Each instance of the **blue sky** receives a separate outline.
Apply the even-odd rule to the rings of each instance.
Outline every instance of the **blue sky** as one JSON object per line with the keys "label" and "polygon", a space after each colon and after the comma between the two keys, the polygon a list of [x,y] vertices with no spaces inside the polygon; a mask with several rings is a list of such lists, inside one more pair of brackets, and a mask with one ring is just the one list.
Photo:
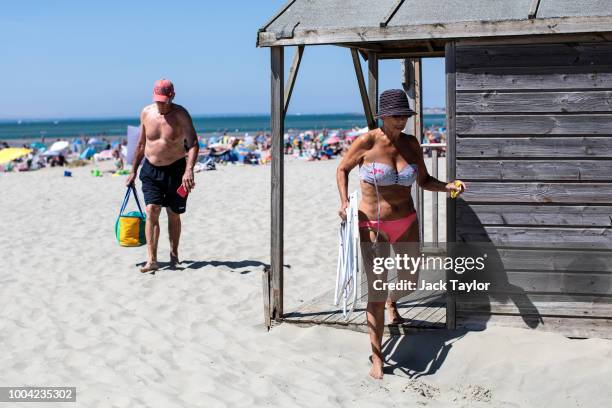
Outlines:
{"label": "blue sky", "polygon": [[[3,93],[11,97],[0,100],[0,119],[135,116],[150,100],[153,82],[162,76],[174,81],[177,95],[175,101],[185,106],[192,114],[269,113],[269,50],[255,48],[257,29],[284,4],[285,0],[238,0],[221,2],[203,1],[111,1],[25,1],[4,3],[0,19],[0,34],[2,38],[0,72],[3,79]],[[328,46],[306,47],[289,113],[361,112],[361,106],[349,51],[343,48]],[[440,58],[424,62],[424,106],[444,106],[444,64]],[[381,89],[400,86],[400,67],[398,61],[382,61],[381,66]],[[289,47],[286,51],[287,70],[294,50]]]}

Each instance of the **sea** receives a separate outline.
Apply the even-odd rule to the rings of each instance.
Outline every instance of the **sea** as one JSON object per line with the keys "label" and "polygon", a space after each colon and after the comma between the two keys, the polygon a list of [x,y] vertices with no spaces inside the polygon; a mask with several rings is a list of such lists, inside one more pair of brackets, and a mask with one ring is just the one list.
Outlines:
{"label": "sea", "polygon": [[[44,137],[46,141],[84,136],[122,136],[126,135],[127,126],[139,126],[139,120],[136,116],[132,118],[82,119],[35,120],[0,120],[0,140],[21,139],[35,139],[39,140]],[[238,134],[264,132],[270,130],[270,117],[265,115],[216,115],[214,116],[193,116],[193,120],[196,131],[199,135],[210,136],[226,133],[231,134]],[[298,130],[347,129],[367,126],[363,114],[347,113],[345,114],[314,114],[288,115],[285,119],[285,131]],[[430,114],[424,116],[424,127],[429,128],[445,127],[445,114]]]}

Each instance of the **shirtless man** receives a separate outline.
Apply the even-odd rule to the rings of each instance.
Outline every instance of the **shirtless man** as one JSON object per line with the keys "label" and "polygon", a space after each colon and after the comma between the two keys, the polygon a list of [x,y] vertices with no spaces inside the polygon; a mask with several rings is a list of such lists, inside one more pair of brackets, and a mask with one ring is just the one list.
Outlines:
{"label": "shirtless man", "polygon": [[[171,249],[169,262],[173,265],[179,263],[178,250],[181,227],[180,214],[185,212],[187,198],[176,193],[181,184],[188,193],[195,187],[193,171],[199,151],[197,136],[190,116],[186,109],[172,102],[175,95],[173,84],[168,80],[162,79],[155,82],[153,97],[155,103],[147,106],[142,110],[141,117],[140,134],[131,171],[126,181],[126,185],[131,185],[135,180],[140,163],[144,156],[144,161],[140,174],[146,207],[146,236],[148,251],[148,261],[139,270],[144,273],[160,269],[157,260],[157,250],[159,235],[159,217],[162,207],[166,207],[168,218],[168,230]],[[186,147],[188,151],[186,160]]]}

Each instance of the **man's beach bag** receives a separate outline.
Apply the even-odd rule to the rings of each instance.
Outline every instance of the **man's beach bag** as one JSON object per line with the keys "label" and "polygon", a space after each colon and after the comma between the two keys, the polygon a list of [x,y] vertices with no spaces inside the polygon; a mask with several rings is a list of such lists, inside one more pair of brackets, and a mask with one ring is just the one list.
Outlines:
{"label": "man's beach bag", "polygon": [[[138,247],[146,244],[145,228],[146,220],[146,216],[143,212],[140,204],[136,190],[132,183],[127,189],[115,226],[115,233],[119,245],[126,247]],[[125,209],[129,200],[132,191],[133,191],[135,200],[138,207],[138,211],[134,211],[124,214]]]}

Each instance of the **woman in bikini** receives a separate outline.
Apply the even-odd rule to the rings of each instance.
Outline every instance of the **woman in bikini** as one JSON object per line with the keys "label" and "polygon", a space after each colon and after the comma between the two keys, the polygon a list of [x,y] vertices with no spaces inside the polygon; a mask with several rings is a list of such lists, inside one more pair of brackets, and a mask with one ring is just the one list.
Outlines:
{"label": "woman in bikini", "polygon": [[[459,181],[457,187],[454,182],[445,183],[430,176],[427,171],[419,141],[413,136],[403,133],[408,118],[416,113],[410,109],[405,91],[398,89],[384,91],[380,96],[378,118],[382,119],[383,125],[358,138],[344,156],[337,170],[337,182],[341,200],[340,217],[346,220],[346,210],[349,204],[348,195],[348,178],[351,170],[358,165],[362,197],[359,207],[359,223],[363,262],[368,281],[367,321],[373,355],[370,375],[380,380],[383,376],[383,359],[381,348],[386,306],[391,324],[402,324],[403,320],[397,309],[397,300],[406,295],[407,291],[393,291],[389,294],[372,283],[376,280],[386,280],[386,274],[373,274],[373,257],[388,257],[392,246],[396,255],[405,254],[412,257],[418,257],[419,228],[411,195],[411,185],[416,181],[422,189],[437,192],[450,192],[455,191],[459,194],[465,190],[465,185]],[[398,270],[398,279],[417,281],[417,274],[404,275]]]}

